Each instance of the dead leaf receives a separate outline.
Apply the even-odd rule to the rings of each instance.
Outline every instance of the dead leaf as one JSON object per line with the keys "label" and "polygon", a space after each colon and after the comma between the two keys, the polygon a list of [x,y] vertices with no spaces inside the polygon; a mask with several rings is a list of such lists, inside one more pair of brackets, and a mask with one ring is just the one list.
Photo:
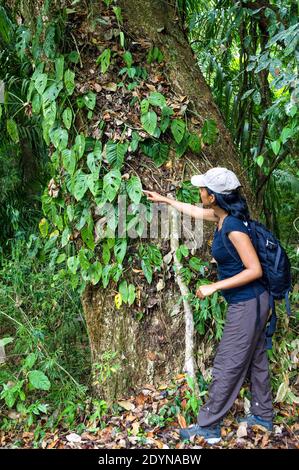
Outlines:
{"label": "dead leaf", "polygon": [[175,380],[179,380],[185,378],[186,376],[186,374],[179,374],[175,376]]}
{"label": "dead leaf", "polygon": [[159,386],[158,389],[159,390],[164,390],[168,388],[168,385],[167,384],[163,384]]}
{"label": "dead leaf", "polygon": [[93,441],[97,440],[97,437],[93,434],[87,433],[89,432],[85,432],[81,434],[81,439]]}
{"label": "dead leaf", "polygon": [[100,84],[96,83],[95,84],[94,82],[93,87],[96,92],[100,92],[102,90],[102,86]]}
{"label": "dead leaf", "polygon": [[137,405],[137,406],[144,405],[145,401],[146,403],[147,398],[145,394],[143,393],[139,393],[136,398],[135,401]]}
{"label": "dead leaf", "polygon": [[103,88],[108,91],[110,91],[115,92],[117,89],[117,84],[114,82],[108,82],[110,83],[103,84],[102,87]]}
{"label": "dead leaf", "polygon": [[116,402],[123,408],[128,411],[134,410],[135,409],[135,405],[132,402],[125,400],[121,401]]}
{"label": "dead leaf", "polygon": [[163,279],[160,279],[157,284],[156,287],[156,288],[158,292],[162,290],[163,288],[164,290],[165,284],[165,283]]}
{"label": "dead leaf", "polygon": [[154,91],[156,91],[156,87],[155,86],[151,84],[145,83],[145,84],[149,90]]}
{"label": "dead leaf", "polygon": [[264,433],[263,439],[262,437],[261,448],[265,448],[267,445],[269,441],[269,435],[267,432],[265,435]]}
{"label": "dead leaf", "polygon": [[186,421],[184,417],[185,416],[183,416],[179,414],[177,416],[178,422],[181,428],[183,428],[187,427]]}
{"label": "dead leaf", "polygon": [[66,438],[68,442],[81,442],[81,436],[75,433],[72,433],[68,435],[67,434]]}
{"label": "dead leaf", "polygon": [[139,422],[137,422],[137,421],[133,423],[132,428],[132,433],[135,437],[138,434],[140,425]]}
{"label": "dead leaf", "polygon": [[245,422],[241,422],[238,428],[237,433],[238,438],[246,437],[247,435],[247,423]]}
{"label": "dead leaf", "polygon": [[46,447],[47,449],[51,449],[54,448],[59,440],[59,438],[56,439],[49,443]]}
{"label": "dead leaf", "polygon": [[12,410],[8,412],[8,416],[9,418],[14,420],[19,418],[20,417],[20,413],[19,413],[14,410]]}

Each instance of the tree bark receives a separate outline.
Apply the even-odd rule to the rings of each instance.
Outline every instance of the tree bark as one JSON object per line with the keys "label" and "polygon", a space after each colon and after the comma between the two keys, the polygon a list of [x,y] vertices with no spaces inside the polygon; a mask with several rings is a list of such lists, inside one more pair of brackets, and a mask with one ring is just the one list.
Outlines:
{"label": "tree bark", "polygon": [[[158,292],[155,285],[148,285],[142,290],[140,302],[129,307],[125,305],[118,310],[114,304],[114,292],[89,286],[82,296],[82,301],[90,340],[92,360],[93,364],[103,364],[103,354],[107,351],[116,352],[117,356],[110,361],[110,365],[118,363],[121,367],[102,383],[98,378],[98,369],[94,366],[94,384],[98,394],[109,401],[129,394],[145,384],[157,385],[170,380],[177,374],[183,372],[185,357],[185,325],[183,305],[178,303],[181,293],[173,275],[169,277],[169,272],[165,279],[165,288]],[[200,156],[189,152],[180,159],[185,169],[184,179],[188,179],[195,173],[202,173],[215,166],[224,166],[236,172],[243,186],[243,193],[247,200],[253,218],[257,216],[254,196],[251,192],[246,174],[240,163],[239,155],[223,122],[220,112],[215,104],[210,90],[204,79],[178,21],[175,2],[167,2],[160,0],[122,0],[120,4],[124,21],[123,30],[132,41],[144,40],[158,47],[164,54],[164,72],[174,94],[187,96],[189,103],[187,110],[188,128],[195,133],[199,131],[191,117],[196,116],[201,126],[205,119],[215,119],[219,132],[216,144],[205,146]],[[209,249],[208,242],[214,230],[214,224],[204,223],[204,238],[202,247],[195,254],[204,259],[209,259]],[[178,181],[182,178],[182,167],[176,161],[169,175],[171,180]],[[158,191],[161,186],[168,192],[169,183],[163,179],[160,169],[156,168],[154,175],[160,186],[152,188]],[[198,367],[198,359],[203,339],[195,333],[195,361]],[[128,279],[128,282],[138,283],[138,279]],[[158,245],[162,246],[163,242],[159,241]]]}

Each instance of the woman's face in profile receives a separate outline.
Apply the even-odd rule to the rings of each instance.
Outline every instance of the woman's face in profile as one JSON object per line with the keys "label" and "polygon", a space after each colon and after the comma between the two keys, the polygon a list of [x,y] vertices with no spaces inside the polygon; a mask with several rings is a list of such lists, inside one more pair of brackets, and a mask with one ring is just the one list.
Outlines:
{"label": "woman's face in profile", "polygon": [[210,205],[211,201],[209,199],[209,195],[205,187],[200,187],[200,189],[199,189],[201,201],[203,205]]}

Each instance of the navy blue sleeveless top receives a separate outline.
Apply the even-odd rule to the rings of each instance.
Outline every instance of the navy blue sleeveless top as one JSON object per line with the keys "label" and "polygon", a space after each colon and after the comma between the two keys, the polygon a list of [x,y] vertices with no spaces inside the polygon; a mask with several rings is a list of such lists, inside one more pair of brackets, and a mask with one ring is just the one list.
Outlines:
{"label": "navy blue sleeveless top", "polygon": [[[235,247],[226,234],[227,234],[231,231],[239,231],[249,235],[248,229],[241,219],[231,215],[230,215],[225,217],[224,221],[225,221],[225,227],[222,226],[220,230],[216,227],[211,249],[212,255],[217,262],[218,279],[221,280],[231,277],[243,271],[244,267],[241,259]],[[229,304],[240,302],[253,298],[256,296],[253,286],[256,287],[258,294],[262,293],[265,289],[265,288],[258,279],[257,279],[249,283],[235,288],[225,289],[221,289],[220,291],[222,295]],[[232,252],[233,252],[239,261],[238,261],[231,255],[223,244],[221,231],[225,229],[225,235],[227,240],[227,244]]]}

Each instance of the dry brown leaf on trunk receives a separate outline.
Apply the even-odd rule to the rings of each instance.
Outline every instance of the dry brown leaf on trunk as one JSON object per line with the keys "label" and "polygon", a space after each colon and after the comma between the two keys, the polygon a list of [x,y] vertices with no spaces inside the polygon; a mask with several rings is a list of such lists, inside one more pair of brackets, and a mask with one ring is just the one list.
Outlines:
{"label": "dry brown leaf on trunk", "polygon": [[147,401],[147,397],[142,393],[139,393],[136,397],[135,401],[137,405],[137,406],[141,405],[145,405],[143,404]]}
{"label": "dry brown leaf on trunk", "polygon": [[186,421],[184,417],[185,416],[183,416],[179,414],[178,413],[177,418],[178,422],[181,428],[187,427]]}

